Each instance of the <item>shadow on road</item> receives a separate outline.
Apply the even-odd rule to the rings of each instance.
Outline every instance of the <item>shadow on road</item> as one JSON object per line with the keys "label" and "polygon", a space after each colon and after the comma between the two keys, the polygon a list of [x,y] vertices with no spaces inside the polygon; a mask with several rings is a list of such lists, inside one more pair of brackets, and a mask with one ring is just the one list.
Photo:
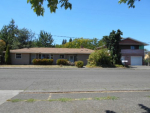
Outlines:
{"label": "shadow on road", "polygon": [[147,107],[142,104],[140,104],[138,105],[142,108],[140,109],[144,109],[146,112],[143,113],[150,113],[150,108]]}
{"label": "shadow on road", "polygon": [[[147,112],[142,112],[145,113],[150,113],[150,108],[147,107],[142,104],[137,104],[141,107],[140,108],[145,110]],[[116,113],[116,112],[108,110],[104,111],[107,113]]]}
{"label": "shadow on road", "polygon": [[107,113],[116,113],[116,112],[108,110],[104,111]]}

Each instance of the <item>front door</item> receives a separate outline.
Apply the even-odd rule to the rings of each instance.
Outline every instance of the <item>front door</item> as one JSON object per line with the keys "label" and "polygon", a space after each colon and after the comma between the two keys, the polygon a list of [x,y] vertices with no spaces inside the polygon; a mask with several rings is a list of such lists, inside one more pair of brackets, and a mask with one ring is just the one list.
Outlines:
{"label": "front door", "polygon": [[30,56],[31,60],[30,58],[30,63],[33,64],[32,61],[32,60],[36,58],[36,54],[31,54],[31,58]]}
{"label": "front door", "polygon": [[69,60],[70,62],[74,62],[74,56],[69,56]]}

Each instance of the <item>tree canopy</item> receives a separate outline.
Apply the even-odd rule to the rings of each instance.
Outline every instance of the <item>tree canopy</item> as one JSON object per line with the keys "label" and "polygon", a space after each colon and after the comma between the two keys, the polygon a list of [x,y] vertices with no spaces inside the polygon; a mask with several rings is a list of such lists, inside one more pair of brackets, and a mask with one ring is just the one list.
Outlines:
{"label": "tree canopy", "polygon": [[103,45],[103,41],[101,40],[96,39],[98,38],[89,39],[79,38],[75,38],[77,39],[73,39],[73,40],[61,45],[58,45],[57,43],[56,48],[82,48],[95,49],[95,48]]}
{"label": "tree canopy", "polygon": [[52,47],[53,45],[52,44],[54,40],[53,41],[52,35],[44,31],[41,31],[39,36],[39,40],[37,42],[37,46],[40,47]]}
{"label": "tree canopy", "polygon": [[[43,16],[45,11],[43,4],[44,4],[44,1],[45,1],[49,2],[47,3],[47,7],[49,8],[51,13],[55,13],[58,8],[58,4],[60,4],[60,7],[65,7],[63,8],[68,9],[68,7],[71,11],[72,7],[72,4],[68,1],[70,0],[27,0],[28,1],[26,2],[31,4],[31,7],[33,10],[37,15],[38,16]],[[120,0],[117,2],[121,4],[122,3],[127,3],[128,6],[132,8],[136,7],[135,6],[134,3],[135,5],[135,1],[141,1],[139,0]]]}
{"label": "tree canopy", "polygon": [[6,46],[6,43],[2,40],[0,40],[0,54],[1,56],[2,52]]}
{"label": "tree canopy", "polygon": [[43,6],[44,1],[45,1],[49,2],[47,3],[47,7],[49,8],[51,13],[55,12],[54,13],[56,12],[56,9],[58,9],[58,4],[60,4],[60,7],[64,7],[65,9],[69,9],[67,8],[72,9],[72,4],[68,1],[70,0],[26,0],[28,1],[26,2],[31,4],[31,7],[37,15],[37,16],[41,16],[42,15],[43,17],[44,13],[45,10]]}
{"label": "tree canopy", "polygon": [[118,4],[119,2],[120,4],[123,3],[128,3],[126,4],[130,7],[128,8],[135,8],[135,4],[134,6],[135,2],[135,1],[139,1],[141,0],[119,0]]}
{"label": "tree canopy", "polygon": [[[18,49],[28,47],[33,47],[33,39],[34,37],[35,39],[34,34],[32,31],[25,28],[19,29],[17,25],[16,25],[14,20],[12,19],[8,25],[4,25],[0,31],[0,39],[4,41],[6,44],[6,48],[7,47],[8,43],[10,45],[10,49]],[[5,51],[6,49],[5,47]]]}

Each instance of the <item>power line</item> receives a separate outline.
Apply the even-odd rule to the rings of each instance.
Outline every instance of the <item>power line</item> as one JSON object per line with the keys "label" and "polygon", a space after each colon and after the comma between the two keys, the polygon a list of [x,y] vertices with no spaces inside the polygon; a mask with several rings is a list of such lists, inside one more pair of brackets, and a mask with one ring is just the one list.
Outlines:
{"label": "power line", "polygon": [[[77,37],[67,36],[57,35],[53,35],[51,36],[58,37],[62,37],[75,39],[76,38],[83,38],[81,37]],[[92,38],[88,38],[82,37],[85,39],[94,39]],[[37,35],[41,35],[39,34],[34,34]]]}

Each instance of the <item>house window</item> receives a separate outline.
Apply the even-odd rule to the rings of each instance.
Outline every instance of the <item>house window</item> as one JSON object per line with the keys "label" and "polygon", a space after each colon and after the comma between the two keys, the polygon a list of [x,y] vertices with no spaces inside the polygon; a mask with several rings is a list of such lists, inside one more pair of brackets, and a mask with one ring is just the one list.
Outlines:
{"label": "house window", "polygon": [[53,59],[53,55],[50,55],[50,59]]}
{"label": "house window", "polygon": [[49,59],[49,57],[50,59],[49,54],[43,54],[39,55],[40,57],[38,58],[45,59]]}
{"label": "house window", "polygon": [[131,46],[131,49],[135,49],[135,46]]}
{"label": "house window", "polygon": [[21,54],[16,54],[16,59],[21,59]]}
{"label": "house window", "polygon": [[64,58],[64,55],[60,55],[60,58]]}

